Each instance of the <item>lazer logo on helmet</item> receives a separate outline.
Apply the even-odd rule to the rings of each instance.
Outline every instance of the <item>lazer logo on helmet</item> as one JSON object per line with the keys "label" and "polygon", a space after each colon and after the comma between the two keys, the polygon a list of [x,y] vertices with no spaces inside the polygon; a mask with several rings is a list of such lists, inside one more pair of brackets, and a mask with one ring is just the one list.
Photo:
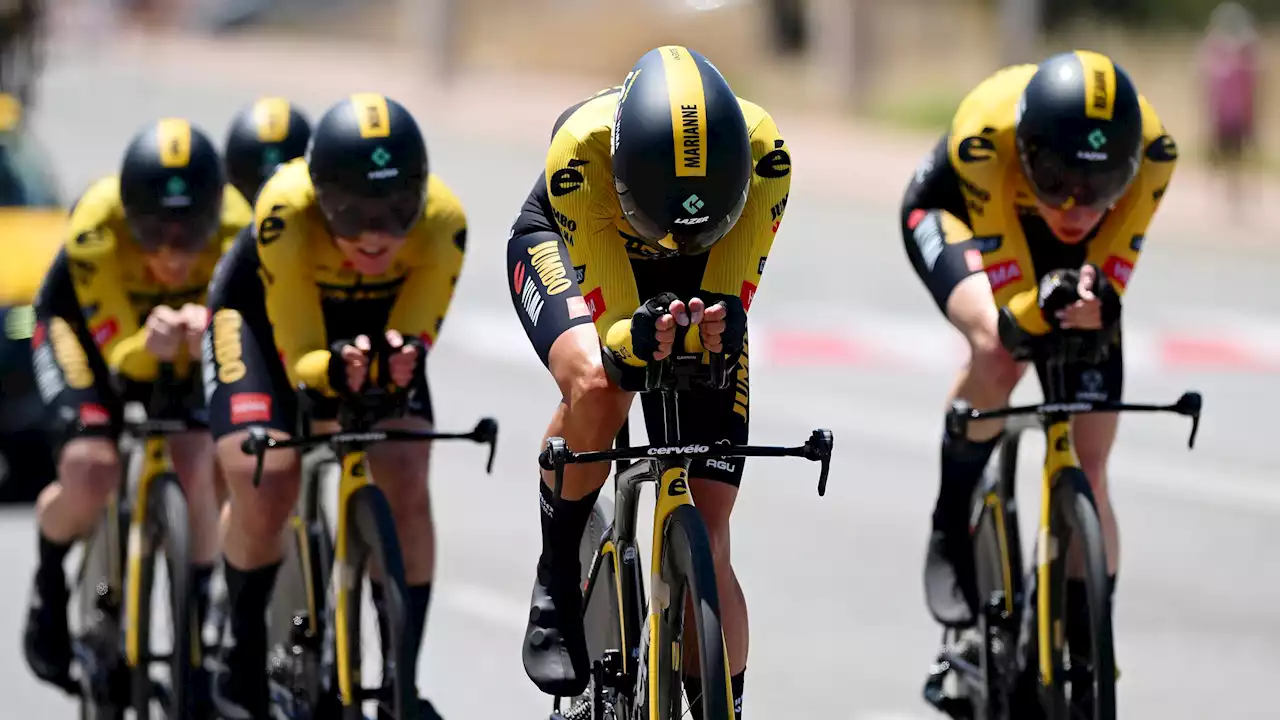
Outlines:
{"label": "lazer logo on helmet", "polygon": [[572,285],[560,257],[559,248],[559,241],[547,241],[527,250],[530,256],[530,261],[538,276],[549,295],[556,295],[564,292]]}
{"label": "lazer logo on helmet", "polygon": [[710,447],[703,445],[695,445],[681,447],[677,446],[669,447],[657,447],[648,449],[648,455],[665,455],[691,453],[701,453],[709,451]]}

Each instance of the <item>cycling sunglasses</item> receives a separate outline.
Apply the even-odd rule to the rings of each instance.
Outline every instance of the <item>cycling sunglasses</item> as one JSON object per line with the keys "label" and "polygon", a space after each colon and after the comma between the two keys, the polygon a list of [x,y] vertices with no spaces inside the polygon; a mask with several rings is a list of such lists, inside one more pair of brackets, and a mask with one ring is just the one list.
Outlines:
{"label": "cycling sunglasses", "polygon": [[1125,193],[1136,174],[1137,162],[1126,163],[1114,168],[1095,167],[1087,170],[1077,167],[1069,167],[1052,153],[1040,152],[1030,158],[1026,165],[1030,184],[1038,200],[1051,207],[1065,209],[1084,207],[1098,211],[1105,211],[1115,204]]}
{"label": "cycling sunglasses", "polygon": [[424,193],[417,189],[393,191],[374,198],[331,191],[322,192],[317,188],[317,199],[331,232],[338,237],[355,238],[366,232],[382,232],[399,237],[405,237],[422,217],[425,200]]}
{"label": "cycling sunglasses", "polygon": [[181,220],[151,216],[131,217],[126,220],[134,241],[146,253],[155,253],[165,248],[180,252],[194,253],[203,251],[215,237],[220,226],[220,211],[216,210],[194,218]]}

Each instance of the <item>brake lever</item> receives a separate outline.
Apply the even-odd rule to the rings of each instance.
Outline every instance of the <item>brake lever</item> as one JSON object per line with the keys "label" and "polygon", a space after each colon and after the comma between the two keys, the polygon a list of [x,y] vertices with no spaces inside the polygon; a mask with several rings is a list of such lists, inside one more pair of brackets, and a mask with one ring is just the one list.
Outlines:
{"label": "brake lever", "polygon": [[563,484],[564,468],[570,454],[565,440],[561,437],[552,437],[547,439],[543,452],[539,456],[539,464],[545,470],[554,471],[553,499],[559,501],[561,497]]}
{"label": "brake lever", "polygon": [[950,436],[960,438],[967,437],[968,424],[972,418],[972,405],[963,399],[956,399],[952,404],[946,419],[946,428]]}
{"label": "brake lever", "polygon": [[1185,392],[1171,408],[1175,412],[1181,415],[1192,417],[1192,427],[1188,441],[1188,448],[1193,450],[1198,431],[1202,406],[1202,396],[1197,392]]}
{"label": "brake lever", "polygon": [[243,453],[255,455],[255,468],[253,478],[253,487],[257,488],[260,484],[264,465],[265,451],[270,438],[262,426],[249,426],[248,431],[248,437],[242,442],[241,449]]}
{"label": "brake lever", "polygon": [[482,418],[477,424],[471,435],[472,439],[480,443],[489,445],[489,453],[486,468],[487,474],[492,474],[492,470],[496,452],[496,442],[498,430],[497,422],[492,418]]}
{"label": "brake lever", "polygon": [[820,461],[820,476],[818,486],[818,493],[820,497],[825,496],[826,489],[830,467],[830,462],[834,443],[832,431],[823,429],[815,429],[804,445],[804,457],[812,461]]}

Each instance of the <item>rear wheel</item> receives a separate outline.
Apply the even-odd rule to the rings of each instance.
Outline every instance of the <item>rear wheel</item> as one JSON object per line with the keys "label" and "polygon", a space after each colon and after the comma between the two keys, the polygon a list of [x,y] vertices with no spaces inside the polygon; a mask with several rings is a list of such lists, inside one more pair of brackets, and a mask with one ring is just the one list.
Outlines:
{"label": "rear wheel", "polygon": [[1010,563],[1009,545],[1017,541],[1016,528],[1011,523],[1005,499],[1000,493],[998,484],[985,485],[986,493],[975,498],[981,509],[973,535],[975,558],[977,596],[979,601],[978,629],[981,637],[978,656],[983,692],[972,697],[974,717],[986,720],[1009,720],[1012,716],[1010,679],[1016,678],[1016,625],[1013,621],[1016,598],[1014,575],[1021,570]]}
{"label": "rear wheel", "polygon": [[[177,477],[174,473],[162,473],[150,481],[137,580],[140,592],[137,618],[137,662],[131,669],[131,697],[137,720],[192,717],[196,708],[191,707],[189,688],[193,669],[199,660],[198,629],[193,621],[190,568],[190,546],[187,504]],[[169,586],[167,610],[154,625],[162,627],[165,622],[172,629],[169,654],[153,653],[152,648],[152,628],[157,616],[152,600],[156,572],[162,556]],[[167,659],[168,673],[167,684],[154,682],[150,673],[152,661],[163,656]]]}
{"label": "rear wheel", "polygon": [[614,519],[612,500],[602,494],[597,500],[582,539],[580,549],[583,566],[583,619],[589,657],[592,661],[593,671],[587,688],[582,695],[566,700],[561,716],[565,720],[627,720],[631,716],[628,688],[619,688],[626,651],[626,626],[618,591],[622,564],[616,547],[608,535]]}
{"label": "rear wheel", "polygon": [[[661,612],[650,634],[651,643],[641,660],[647,661],[646,683],[642,688],[646,710],[641,716],[655,720],[679,720],[685,716],[682,670],[685,642],[697,643],[702,694],[701,698],[688,698],[688,707],[701,707],[703,720],[734,720],[734,710],[710,543],[704,523],[693,505],[681,505],[667,518],[660,576],[669,591],[670,602]],[[686,617],[684,597],[688,592],[693,615]]]}
{"label": "rear wheel", "polygon": [[116,504],[106,511],[91,537],[83,546],[83,554],[74,592],[76,607],[73,631],[73,649],[80,695],[78,716],[83,720],[123,720],[128,694],[124,689],[127,673],[124,669],[124,660],[119,650],[120,624],[120,597],[119,566],[124,555],[122,545],[122,518]]}

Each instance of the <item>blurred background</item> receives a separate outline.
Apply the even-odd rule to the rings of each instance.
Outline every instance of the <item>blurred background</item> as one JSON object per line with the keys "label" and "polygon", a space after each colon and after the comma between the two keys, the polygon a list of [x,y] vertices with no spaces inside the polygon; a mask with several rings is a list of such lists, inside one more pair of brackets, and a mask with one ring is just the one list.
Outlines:
{"label": "blurred background", "polygon": [[[734,557],[750,606],[753,631],[746,700],[747,717],[913,720],[936,717],[919,695],[938,638],[922,602],[920,574],[934,492],[943,399],[966,353],[908,267],[897,226],[898,202],[913,168],[943,130],[964,93],[998,67],[1077,47],[1109,53],[1128,70],[1179,143],[1182,160],[1154,225],[1125,309],[1126,396],[1134,401],[1170,402],[1186,388],[1205,393],[1205,422],[1195,452],[1185,451],[1185,422],[1143,417],[1122,421],[1109,482],[1121,525],[1123,563],[1116,616],[1121,713],[1132,719],[1275,718],[1272,696],[1280,630],[1280,481],[1273,454],[1280,397],[1280,251],[1275,240],[1280,211],[1280,105],[1275,0],[1220,5],[1208,0],[109,0],[2,0],[0,6],[0,300],[0,503],[0,541],[9,549],[0,564],[12,590],[0,596],[0,689],[21,717],[72,717],[70,701],[32,681],[18,654],[18,635],[36,543],[29,501],[53,473],[29,368],[30,300],[63,236],[66,206],[93,180],[116,171],[126,141],[142,125],[164,115],[184,115],[220,141],[234,112],[264,94],[286,96],[314,118],[346,93],[371,89],[397,97],[421,119],[436,172],[460,195],[470,219],[468,259],[430,369],[440,425],[467,428],[482,414],[503,424],[497,468],[485,478],[477,450],[442,445],[433,453],[433,500],[440,540],[439,571],[422,665],[422,687],[446,717],[540,718],[550,707],[523,675],[517,655],[538,544],[533,459],[557,396],[510,307],[503,264],[508,227],[540,171],[552,123],[565,107],[603,86],[619,83],[636,58],[661,43],[687,44],[715,61],[738,93],[772,112],[793,151],[794,191],[752,314],[752,440],[797,444],[815,427],[831,427],[838,438],[831,490],[819,500],[808,468],[766,459],[749,463],[734,518]],[[1025,497],[1036,498],[1039,439],[1024,452]],[[1024,382],[1018,397],[1035,398],[1034,382]]]}

